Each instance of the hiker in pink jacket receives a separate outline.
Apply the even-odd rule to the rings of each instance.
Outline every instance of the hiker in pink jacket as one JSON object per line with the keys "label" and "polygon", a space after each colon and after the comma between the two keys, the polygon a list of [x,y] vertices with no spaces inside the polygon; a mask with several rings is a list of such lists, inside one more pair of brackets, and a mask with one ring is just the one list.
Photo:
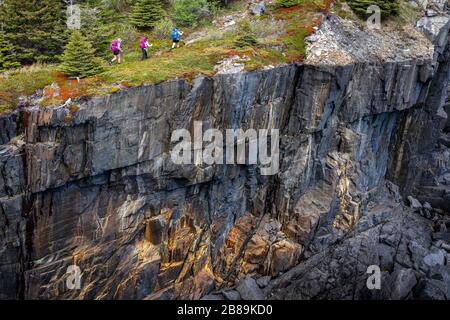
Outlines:
{"label": "hiker in pink jacket", "polygon": [[121,42],[122,42],[120,38],[116,39],[114,39],[111,44],[111,52],[113,53],[114,57],[111,61],[110,64],[112,64],[116,61],[117,61],[119,65],[121,62],[121,52],[122,54],[121,46]]}
{"label": "hiker in pink jacket", "polygon": [[141,60],[144,60],[148,58],[148,48],[152,46],[153,45],[148,43],[148,39],[145,37],[141,37],[140,42],[140,48],[142,53],[141,58]]}

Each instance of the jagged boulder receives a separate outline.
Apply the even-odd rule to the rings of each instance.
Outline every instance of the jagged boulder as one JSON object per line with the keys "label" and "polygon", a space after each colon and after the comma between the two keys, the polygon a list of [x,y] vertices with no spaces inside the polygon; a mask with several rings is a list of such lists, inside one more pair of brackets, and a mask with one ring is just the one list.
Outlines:
{"label": "jagged boulder", "polygon": [[416,28],[420,31],[424,33],[432,42],[436,44],[440,51],[442,51],[447,40],[449,28],[450,28],[450,16],[435,15],[437,16],[426,16],[417,21]]}
{"label": "jagged boulder", "polygon": [[406,298],[410,295],[412,295],[412,289],[416,286],[417,280],[413,269],[405,269],[401,268],[403,269],[398,269],[388,276],[383,285],[383,289],[382,294],[385,299],[392,300],[401,300]]}
{"label": "jagged boulder", "polygon": [[443,251],[441,250],[436,250],[432,252],[425,256],[423,260],[424,264],[431,268],[431,267],[438,266],[443,266],[445,263],[445,255]]}

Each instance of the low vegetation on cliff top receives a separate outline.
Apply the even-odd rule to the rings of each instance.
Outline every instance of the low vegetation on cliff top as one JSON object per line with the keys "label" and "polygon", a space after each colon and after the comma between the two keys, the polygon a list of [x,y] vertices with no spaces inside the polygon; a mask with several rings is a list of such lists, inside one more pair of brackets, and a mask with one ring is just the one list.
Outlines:
{"label": "low vegetation on cliff top", "polygon": [[[41,106],[62,104],[68,98],[109,94],[127,87],[155,83],[181,77],[189,80],[200,74],[213,75],[218,62],[229,57],[237,57],[247,70],[254,70],[265,66],[300,61],[305,57],[305,45],[304,38],[311,34],[321,22],[321,14],[328,11],[334,0],[278,0],[266,5],[263,15],[256,15],[249,9],[250,1],[188,0],[175,0],[170,3],[153,0],[114,0],[106,1],[96,0],[74,1],[81,5],[81,32],[68,30],[60,14],[55,15],[39,14],[23,0],[6,0],[0,7],[0,16],[11,23],[1,35],[4,43],[8,44],[8,52],[0,51],[0,64],[5,61],[4,68],[22,66],[0,74],[0,113],[28,103],[26,97],[42,89]],[[40,33],[45,38],[24,37],[25,28],[14,16],[14,8],[21,5],[22,11],[30,11]],[[112,39],[122,38],[123,62],[119,65],[107,66],[106,62],[111,59],[110,44]],[[170,32],[175,25],[184,31],[181,48],[171,50]],[[149,50],[149,59],[140,61],[139,40],[143,35],[154,45]],[[41,12],[64,10],[63,6],[52,1],[41,1]],[[33,53],[38,42],[47,49]],[[96,60],[81,59],[86,55]],[[84,44],[79,46],[75,42]]]}

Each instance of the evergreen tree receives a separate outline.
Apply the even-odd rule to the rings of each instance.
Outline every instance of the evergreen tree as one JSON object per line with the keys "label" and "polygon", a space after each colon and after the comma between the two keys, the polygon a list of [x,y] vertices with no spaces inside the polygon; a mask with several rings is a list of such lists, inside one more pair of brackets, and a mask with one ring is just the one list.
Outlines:
{"label": "evergreen tree", "polygon": [[1,12],[1,19],[5,33],[5,39],[13,45],[18,60],[24,64],[29,64],[37,61],[42,62],[56,61],[58,55],[62,53],[65,39],[66,21],[64,6],[60,0],[4,0]]}
{"label": "evergreen tree", "polygon": [[5,71],[10,68],[18,67],[21,65],[15,59],[15,58],[12,53],[13,49],[10,43],[5,40],[3,33],[0,33],[0,73]]}
{"label": "evergreen tree", "polygon": [[172,16],[174,20],[178,26],[196,26],[203,19],[211,15],[211,3],[206,0],[173,0],[172,5],[172,9],[173,13]]}
{"label": "evergreen tree", "polygon": [[299,4],[301,2],[298,0],[277,0],[276,2],[276,6],[279,7],[284,7],[286,8],[294,6]]}
{"label": "evergreen tree", "polygon": [[62,62],[58,69],[59,71],[72,78],[78,77],[82,78],[92,76],[102,72],[103,70],[100,60],[95,57],[95,50],[87,39],[82,35],[80,31],[74,30],[71,35],[68,44],[66,45],[64,53],[61,58]]}
{"label": "evergreen tree", "polygon": [[160,20],[164,17],[165,13],[162,6],[162,2],[159,0],[138,0],[131,13],[130,18],[131,23],[136,27],[141,30],[150,29]]}
{"label": "evergreen tree", "polygon": [[240,25],[239,31],[240,29],[238,36],[234,42],[234,45],[239,48],[249,47],[257,45],[258,42],[249,22],[245,21]]}
{"label": "evergreen tree", "polygon": [[101,9],[99,10],[87,7],[83,8],[81,20],[83,33],[94,47],[96,56],[101,57],[105,59],[110,59],[110,49],[111,40],[118,35],[115,33],[118,28],[114,23],[115,19],[104,15],[106,10]]}
{"label": "evergreen tree", "polygon": [[349,5],[355,13],[362,17],[366,17],[372,15],[367,13],[367,8],[372,5],[376,5],[380,7],[382,16],[386,17],[390,15],[398,15],[400,8],[400,4],[398,0],[349,0],[348,3]]}

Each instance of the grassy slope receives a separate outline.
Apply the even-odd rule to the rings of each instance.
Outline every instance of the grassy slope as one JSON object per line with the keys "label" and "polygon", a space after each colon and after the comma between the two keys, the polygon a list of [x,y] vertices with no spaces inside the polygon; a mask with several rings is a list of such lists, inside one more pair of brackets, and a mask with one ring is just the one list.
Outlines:
{"label": "grassy slope", "polygon": [[[284,28],[277,36],[259,39],[261,44],[257,47],[238,50],[232,45],[237,33],[229,32],[223,33],[216,39],[200,40],[192,44],[173,51],[169,50],[171,41],[156,41],[155,46],[150,54],[151,58],[145,61],[139,61],[139,51],[131,46],[126,47],[123,64],[108,67],[106,72],[94,78],[83,80],[79,83],[61,78],[55,71],[55,66],[39,66],[27,68],[13,72],[8,76],[0,78],[0,113],[10,110],[17,105],[20,96],[29,95],[55,82],[63,89],[60,95],[55,97],[53,93],[47,89],[44,93],[45,98],[42,104],[44,106],[57,104],[62,102],[69,97],[89,96],[113,93],[120,89],[118,85],[133,86],[158,82],[179,77],[190,79],[201,74],[209,76],[213,75],[216,63],[223,58],[236,54],[247,57],[246,66],[247,71],[260,68],[266,65],[277,65],[288,62],[301,61],[305,53],[304,38],[314,31],[313,27],[320,23],[320,13],[327,10],[332,0],[300,0],[298,6],[283,9],[269,8],[264,16],[258,19],[260,24],[269,26],[273,22],[272,18],[283,22]],[[235,12],[242,12],[242,4],[221,13],[229,14]],[[208,31],[214,31],[211,25]],[[186,30],[190,33],[196,30]]]}
{"label": "grassy slope", "polygon": [[0,77],[0,114],[13,108],[19,101],[19,97],[24,95],[26,96],[31,95],[36,91],[43,88],[48,85],[50,85],[53,81],[52,73],[54,68],[53,66],[32,66],[34,67],[23,68],[13,72],[7,77]]}

